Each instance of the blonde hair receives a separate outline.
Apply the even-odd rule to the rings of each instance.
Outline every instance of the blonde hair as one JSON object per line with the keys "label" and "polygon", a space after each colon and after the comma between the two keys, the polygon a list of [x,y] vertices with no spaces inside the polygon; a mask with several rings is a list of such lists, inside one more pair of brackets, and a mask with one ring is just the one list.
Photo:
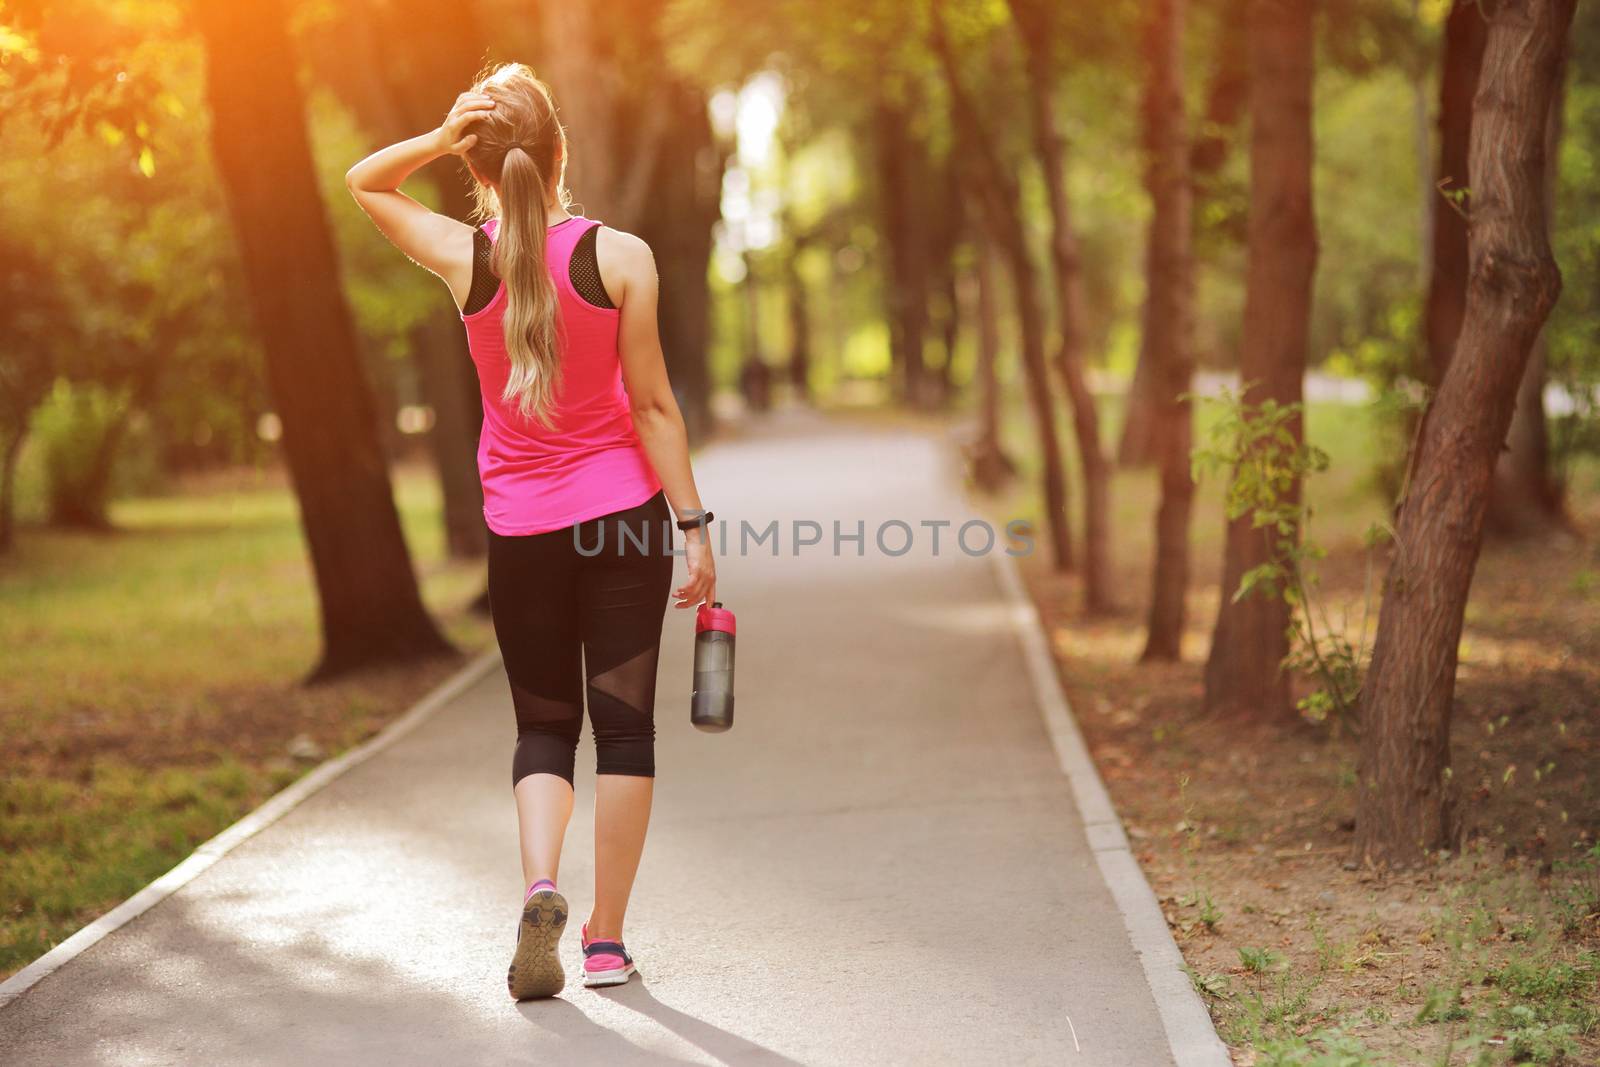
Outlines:
{"label": "blonde hair", "polygon": [[478,140],[465,154],[479,179],[475,191],[479,218],[499,218],[493,262],[494,272],[505,282],[507,301],[503,322],[506,350],[512,367],[502,397],[524,416],[550,426],[550,415],[561,381],[558,295],[546,265],[547,196],[554,185],[557,202],[566,207],[571,199],[563,180],[566,141],[550,88],[525,64],[505,63],[478,79],[471,90],[494,98],[495,107],[468,129]]}

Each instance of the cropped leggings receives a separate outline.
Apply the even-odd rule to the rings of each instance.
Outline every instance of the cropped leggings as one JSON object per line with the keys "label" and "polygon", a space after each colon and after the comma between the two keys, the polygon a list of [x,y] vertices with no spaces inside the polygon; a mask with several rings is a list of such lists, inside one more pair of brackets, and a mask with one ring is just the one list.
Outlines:
{"label": "cropped leggings", "polygon": [[517,727],[512,784],[533,773],[551,773],[572,782],[586,696],[595,743],[598,773],[654,777],[654,702],[660,638],[673,570],[670,511],[660,491],[642,505],[555,531],[523,536],[489,534],[488,583],[493,621],[512,695]]}

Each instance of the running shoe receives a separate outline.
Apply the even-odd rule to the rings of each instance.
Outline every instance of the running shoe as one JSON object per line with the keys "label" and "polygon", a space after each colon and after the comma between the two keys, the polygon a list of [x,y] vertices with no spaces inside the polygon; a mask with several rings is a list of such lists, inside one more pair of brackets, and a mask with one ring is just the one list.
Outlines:
{"label": "running shoe", "polygon": [[516,947],[508,975],[508,990],[514,1000],[552,997],[564,988],[565,978],[558,947],[568,916],[568,903],[549,880],[541,880],[533,885],[527,894],[518,926]]}
{"label": "running shoe", "polygon": [[620,985],[626,983],[636,970],[634,963],[619,940],[589,940],[585,923],[581,936],[584,959],[584,985],[591,988]]}

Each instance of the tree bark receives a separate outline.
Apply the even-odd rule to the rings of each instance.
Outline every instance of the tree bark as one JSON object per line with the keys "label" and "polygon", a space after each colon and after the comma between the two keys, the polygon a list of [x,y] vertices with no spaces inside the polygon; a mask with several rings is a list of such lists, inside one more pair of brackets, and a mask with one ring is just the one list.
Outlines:
{"label": "tree bark", "polygon": [[1147,291],[1139,365],[1152,375],[1152,445],[1159,462],[1161,497],[1156,519],[1152,588],[1143,661],[1179,659],[1185,622],[1189,561],[1189,530],[1194,488],[1191,472],[1192,412],[1187,396],[1193,371],[1191,332],[1192,278],[1192,186],[1188,168],[1189,150],[1183,92],[1183,43],[1187,0],[1151,0],[1145,24],[1146,79],[1142,115],[1144,128],[1145,184],[1152,206],[1146,258]]}
{"label": "tree bark", "polygon": [[[1503,451],[1498,458],[1491,491],[1488,525],[1489,532],[1507,538],[1527,536],[1559,525],[1565,520],[1562,488],[1550,472],[1548,432],[1543,400],[1547,377],[1548,346],[1543,330],[1535,342],[1517,394],[1517,400]],[[1559,171],[1559,156],[1563,130],[1566,65],[1564,58],[1547,118],[1546,131],[1545,205],[1547,226],[1553,226]]]}
{"label": "tree bark", "polygon": [[1545,186],[1545,125],[1576,0],[1498,0],[1493,9],[1474,111],[1469,171],[1471,192],[1468,298],[1453,357],[1422,423],[1413,472],[1396,520],[1395,553],[1385,585],[1373,659],[1363,691],[1363,726],[1355,846],[1368,863],[1404,865],[1419,861],[1428,850],[1453,847],[1459,832],[1447,779],[1454,682],[1465,607],[1481,541],[1495,459],[1506,432],[1531,347],[1560,291],[1561,277],[1548,240]]}
{"label": "tree bark", "polygon": [[1087,317],[1082,265],[1067,188],[1065,143],[1055,118],[1053,99],[1056,77],[1051,49],[1055,40],[1049,6],[1039,0],[1009,0],[1024,50],[1030,117],[1052,219],[1051,250],[1059,335],[1053,361],[1069,398],[1084,490],[1084,607],[1089,614],[1107,614],[1115,609],[1110,537],[1110,469],[1100,438],[1098,414],[1086,377],[1084,326]]}
{"label": "tree bark", "polygon": [[[1240,364],[1247,408],[1269,399],[1285,405],[1301,402],[1317,245],[1312,194],[1313,5],[1294,0],[1251,0],[1248,29],[1251,58],[1251,198],[1248,233],[1248,260]],[[1244,574],[1272,558],[1277,532],[1254,529],[1247,514],[1227,524],[1222,597],[1205,674],[1205,707],[1211,713],[1273,720],[1292,714],[1291,679],[1280,667],[1288,649],[1289,607],[1281,597],[1256,594],[1233,600]],[[1298,500],[1301,487],[1296,479],[1283,495],[1288,502]],[[1288,426],[1297,446],[1304,434],[1299,418]]]}
{"label": "tree bark", "polygon": [[1060,572],[1073,567],[1072,541],[1066,509],[1066,491],[1045,342],[1044,319],[1038,295],[1038,270],[1033,262],[1019,208],[1018,189],[961,78],[959,66],[945,29],[941,6],[936,2],[931,9],[930,40],[946,85],[959,150],[971,158],[971,180],[982,211],[981,223],[1002,251],[1010,270],[1022,344],[1022,362],[1039,446],[1045,531],[1051,546],[1053,567]]}
{"label": "tree bark", "polygon": [[[1488,29],[1479,0],[1455,0],[1445,26],[1439,108],[1439,152],[1435,181],[1443,196],[1466,190],[1474,102]],[[1424,379],[1436,387],[1448,366],[1461,324],[1468,277],[1468,237],[1465,207],[1450,199],[1437,208],[1432,229],[1431,267],[1425,310],[1425,331],[1428,362]]]}
{"label": "tree bark", "polygon": [[451,649],[425,611],[400,525],[379,440],[371,390],[362,375],[354,327],[340,287],[337,257],[318,189],[305,127],[304,104],[281,0],[260,0],[249,4],[196,4],[192,12],[205,44],[213,148],[236,233],[248,294],[265,354],[269,383],[284,429],[283,446],[300,508],[320,600],[324,654],[312,677],[321,680],[372,664],[446,653]]}

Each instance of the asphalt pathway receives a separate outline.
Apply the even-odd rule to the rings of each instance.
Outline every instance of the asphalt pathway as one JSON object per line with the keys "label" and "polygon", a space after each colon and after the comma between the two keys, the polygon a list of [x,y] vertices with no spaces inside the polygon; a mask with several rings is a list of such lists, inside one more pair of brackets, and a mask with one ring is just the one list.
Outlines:
{"label": "asphalt pathway", "polygon": [[[969,513],[944,446],[911,430],[841,426],[792,415],[708,450],[696,464],[704,498],[729,523],[720,594],[739,615],[737,726],[725,735],[700,735],[687,721],[692,632],[687,612],[669,616],[659,691],[657,808],[626,932],[644,978],[603,993],[575,982],[557,1000],[512,1004],[503,985],[521,894],[508,775],[513,727],[506,682],[498,667],[375,758],[358,765],[160,903],[0,1009],[0,1064],[23,1065],[644,1063],[977,1064],[1161,1065],[1173,1062],[1149,984],[1087,843],[1082,820],[1048,739],[991,561],[964,554],[955,539]],[[580,919],[592,900],[592,751],[586,729],[562,888]],[[778,534],[739,553],[740,521]],[[564,944],[570,976],[578,966],[576,920]]]}

